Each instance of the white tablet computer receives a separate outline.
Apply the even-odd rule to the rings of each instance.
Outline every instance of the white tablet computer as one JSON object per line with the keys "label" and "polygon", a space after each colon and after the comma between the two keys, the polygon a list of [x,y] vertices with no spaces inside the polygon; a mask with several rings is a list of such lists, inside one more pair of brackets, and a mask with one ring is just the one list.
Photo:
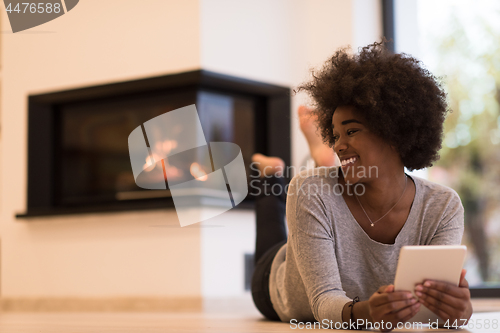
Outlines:
{"label": "white tablet computer", "polygon": [[[421,284],[424,280],[429,279],[449,282],[458,285],[466,254],[466,246],[461,245],[457,246],[442,245],[422,246],[403,246],[400,252],[395,278],[394,285],[396,291],[411,291],[415,297],[414,289],[417,284]],[[435,323],[437,319],[441,323],[445,323],[438,316],[421,304],[420,311],[408,321],[413,322],[420,322],[423,324]]]}

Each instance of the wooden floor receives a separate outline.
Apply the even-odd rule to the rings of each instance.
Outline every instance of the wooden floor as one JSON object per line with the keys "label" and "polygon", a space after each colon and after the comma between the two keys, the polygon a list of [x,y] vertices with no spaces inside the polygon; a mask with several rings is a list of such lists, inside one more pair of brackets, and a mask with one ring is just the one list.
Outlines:
{"label": "wooden floor", "polygon": [[[291,328],[289,323],[270,322],[263,319],[261,315],[253,308],[252,304],[242,305],[236,301],[232,307],[230,302],[219,302],[208,305],[204,311],[193,313],[184,312],[160,313],[37,313],[5,312],[0,314],[0,333],[45,333],[49,332],[60,333],[86,333],[91,332],[108,333],[118,333],[183,332],[194,332],[198,333],[211,332],[215,333],[226,332],[264,332],[305,331]],[[495,310],[498,312],[476,312],[473,318],[479,319],[500,320],[500,300],[494,301],[475,301],[475,307],[485,310]],[[490,333],[499,333],[500,329],[470,329],[459,332]],[[447,330],[425,330],[421,331],[403,330],[409,332],[424,332],[428,331],[437,332],[451,332]]]}

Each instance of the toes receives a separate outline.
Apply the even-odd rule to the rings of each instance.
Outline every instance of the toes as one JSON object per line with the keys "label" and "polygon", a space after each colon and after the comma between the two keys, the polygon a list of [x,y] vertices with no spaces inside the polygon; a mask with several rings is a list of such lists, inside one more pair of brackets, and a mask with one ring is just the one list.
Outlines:
{"label": "toes", "polygon": [[253,154],[251,158],[252,162],[257,162],[261,160],[263,160],[261,159],[265,157],[265,156],[259,153],[255,153],[257,154]]}
{"label": "toes", "polygon": [[257,164],[254,166],[257,167],[261,173],[261,175],[268,176],[273,175],[280,176],[283,171],[285,164],[281,158],[277,157],[270,157],[260,154],[254,154],[252,157],[252,162]]}

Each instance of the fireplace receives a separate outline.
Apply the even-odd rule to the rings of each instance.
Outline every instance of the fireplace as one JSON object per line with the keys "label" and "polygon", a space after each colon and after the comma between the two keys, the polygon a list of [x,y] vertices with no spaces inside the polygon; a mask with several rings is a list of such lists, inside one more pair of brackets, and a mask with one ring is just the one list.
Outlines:
{"label": "fireplace", "polygon": [[[200,70],[185,73],[29,96],[28,125],[28,182],[27,211],[19,217],[90,212],[96,212],[174,207],[168,191],[146,190],[137,186],[132,173],[127,142],[128,135],[136,128],[150,119],[165,113],[188,105],[196,104],[206,142],[232,142],[240,146],[248,177],[250,173],[250,156],[256,152],[278,156],[290,164],[290,89],[283,87]],[[246,198],[240,206],[251,207],[251,198]],[[191,172],[200,172],[201,165],[192,165]],[[167,149],[176,142],[163,142],[163,147]],[[155,179],[151,176],[150,182],[164,182],[166,179]]]}

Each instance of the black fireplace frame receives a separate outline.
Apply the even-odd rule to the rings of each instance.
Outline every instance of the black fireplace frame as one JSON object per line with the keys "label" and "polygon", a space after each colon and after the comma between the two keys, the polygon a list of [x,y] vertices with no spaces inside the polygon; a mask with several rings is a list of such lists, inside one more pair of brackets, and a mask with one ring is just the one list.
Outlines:
{"label": "black fireplace frame", "polygon": [[[150,209],[173,208],[172,198],[150,199],[124,203],[117,202],[99,206],[63,207],[57,206],[54,200],[55,182],[55,146],[58,108],[67,103],[83,102],[142,93],[169,91],[180,89],[198,90],[203,89],[222,93],[252,95],[256,97],[256,108],[262,116],[256,122],[265,129],[256,138],[255,146],[257,152],[280,157],[289,165],[291,161],[290,114],[290,88],[201,70],[187,72],[82,88],[28,96],[28,132],[27,209],[25,213],[17,214],[16,217],[23,218],[52,215],[75,214]],[[246,200],[236,208],[252,208],[252,201]]]}

